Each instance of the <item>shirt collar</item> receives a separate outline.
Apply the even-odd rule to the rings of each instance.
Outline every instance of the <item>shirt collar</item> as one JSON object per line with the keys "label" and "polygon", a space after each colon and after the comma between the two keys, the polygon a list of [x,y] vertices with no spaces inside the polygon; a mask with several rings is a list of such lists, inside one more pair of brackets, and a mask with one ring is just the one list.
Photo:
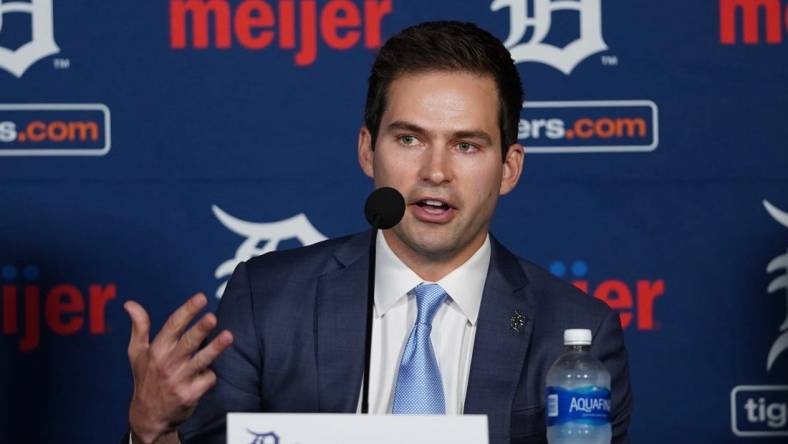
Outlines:
{"label": "shirt collar", "polygon": [[[452,271],[437,282],[449,295],[451,299],[472,325],[477,322],[484,287],[490,262],[491,250],[489,234],[483,244],[467,261]],[[420,277],[398,258],[388,245],[383,234],[379,230],[376,239],[375,306],[376,317],[381,317],[403,297],[418,284],[424,282]]]}

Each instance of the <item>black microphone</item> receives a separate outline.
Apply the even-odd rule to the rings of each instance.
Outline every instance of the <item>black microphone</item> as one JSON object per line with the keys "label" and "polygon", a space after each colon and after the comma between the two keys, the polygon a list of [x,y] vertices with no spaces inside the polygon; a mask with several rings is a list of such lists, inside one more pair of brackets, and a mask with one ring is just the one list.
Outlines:
{"label": "black microphone", "polygon": [[372,227],[369,252],[368,287],[366,314],[365,363],[363,378],[363,388],[361,413],[369,413],[369,379],[371,355],[371,344],[374,298],[375,265],[376,247],[376,235],[378,229],[388,229],[397,225],[403,217],[405,210],[405,201],[403,197],[396,189],[388,187],[382,187],[373,191],[367,199],[364,210],[366,219]]}
{"label": "black microphone", "polygon": [[366,218],[369,223],[373,228],[380,229],[388,229],[393,227],[398,224],[404,214],[405,208],[405,201],[402,195],[396,189],[389,187],[382,187],[373,191],[367,199],[364,210]]}

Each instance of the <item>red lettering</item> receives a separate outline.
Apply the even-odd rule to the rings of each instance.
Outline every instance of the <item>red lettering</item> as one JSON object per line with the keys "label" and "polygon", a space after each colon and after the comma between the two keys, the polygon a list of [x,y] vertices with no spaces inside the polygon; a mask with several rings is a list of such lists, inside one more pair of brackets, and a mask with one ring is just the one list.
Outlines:
{"label": "red lettering", "polygon": [[[628,286],[623,282],[619,280],[608,280],[601,283],[594,292],[594,297],[601,300],[606,303],[614,310],[623,309],[632,309],[632,295]],[[624,312],[619,313],[622,328],[627,328],[631,322],[633,317],[632,313]]]}
{"label": "red lettering", "polygon": [[356,28],[360,26],[361,22],[360,12],[354,3],[348,0],[331,0],[324,8],[321,14],[321,29],[323,37],[327,44],[333,48],[342,50],[350,48],[357,44],[360,38],[360,32],[355,30],[347,31],[344,36],[340,36],[338,32],[340,28]]}
{"label": "red lettering", "polygon": [[191,25],[193,40],[193,47],[198,48],[207,48],[209,43],[209,27],[208,22],[209,14],[214,17],[215,40],[216,48],[229,48],[231,44],[230,19],[230,7],[226,0],[170,0],[170,43],[172,48],[186,48],[187,12],[192,18]]}
{"label": "red lettering", "polygon": [[3,334],[16,334],[18,330],[18,305],[17,288],[12,285],[3,285]]}
{"label": "red lettering", "polygon": [[[23,315],[19,314],[18,289],[15,285],[2,285],[2,334],[14,335],[19,333],[20,316],[24,316],[23,334],[18,343],[20,351],[28,352],[37,348],[41,340],[41,320],[42,314],[48,330],[60,335],[71,335],[77,333],[85,324],[85,301],[81,292],[77,287],[67,284],[54,285],[47,294],[42,312],[41,301],[41,288],[36,285],[24,286]],[[103,334],[108,331],[106,320],[106,304],[117,297],[116,285],[112,283],[107,285],[94,284],[89,286],[90,322],[90,334]]]}
{"label": "red lettering", "polygon": [[296,65],[300,66],[304,66],[312,64],[316,58],[317,47],[316,16],[316,2],[313,0],[305,0],[301,2],[301,50],[296,54],[295,59]]}
{"label": "red lettering", "polygon": [[[740,10],[742,14],[742,27],[743,43],[748,44],[759,44],[760,25],[759,12],[762,8],[765,12],[766,26],[766,42],[772,44],[780,43],[782,39],[781,27],[782,14],[779,0],[720,0],[720,39],[722,44],[736,44],[736,11]],[[788,7],[786,13],[786,26],[788,26]]]}
{"label": "red lettering", "polygon": [[[262,49],[266,47],[273,41],[274,35],[272,31],[263,29],[268,28],[274,25],[274,14],[270,5],[264,1],[258,0],[245,0],[239,7],[236,12],[235,19],[235,31],[241,45],[250,49]],[[253,30],[256,28],[262,29],[258,35],[253,35]]]}
{"label": "red lettering", "polygon": [[[381,26],[383,18],[392,12],[392,0],[364,0],[363,20],[359,0],[328,0],[320,9],[317,0],[279,0],[275,3],[264,0],[244,0],[237,3],[236,11],[229,0],[170,0],[170,46],[175,49],[183,49],[190,45],[199,49],[208,48],[212,40],[216,48],[231,48],[233,33],[240,46],[252,50],[261,50],[271,45],[278,31],[278,44],[281,49],[298,49],[294,57],[296,66],[309,66],[316,61],[319,37],[331,48],[345,50],[358,45],[363,35],[366,48],[376,48],[382,45]],[[295,30],[297,19],[300,31]]]}
{"label": "red lettering", "polygon": [[365,16],[365,46],[368,48],[376,48],[381,46],[381,23],[384,16],[392,12],[391,0],[385,0],[380,1],[374,0],[365,0],[364,4]]}
{"label": "red lettering", "polygon": [[40,295],[39,288],[35,286],[25,286],[25,333],[19,344],[20,350],[24,352],[30,352],[38,346],[40,339],[40,324],[39,320],[40,306]]}
{"label": "red lettering", "polygon": [[106,321],[106,303],[116,297],[116,284],[110,284],[106,286],[96,285],[91,285],[89,288],[90,312],[90,334],[103,334],[107,332]]}
{"label": "red lettering", "polygon": [[[654,330],[657,326],[654,317],[654,300],[663,295],[665,286],[664,280],[660,279],[655,281],[643,280],[637,280],[636,285],[635,295],[637,304],[635,314],[628,312],[619,312],[622,328],[628,327],[636,316],[636,326],[638,330]],[[627,284],[619,280],[605,280],[594,289],[593,295],[604,302],[614,310],[633,310],[633,298],[632,291]],[[589,294],[589,282],[585,280],[576,280],[571,283],[585,293]]]}
{"label": "red lettering", "polygon": [[573,285],[582,291],[587,294],[589,293],[589,285],[588,281],[582,280],[577,280],[572,282]]}
{"label": "red lettering", "polygon": [[[45,307],[45,318],[48,325],[53,332],[62,335],[68,335],[76,333],[82,326],[84,322],[83,316],[77,314],[84,314],[84,300],[79,289],[71,285],[65,284],[60,284],[51,289],[47,296]],[[74,314],[68,321],[63,322],[63,315]]]}
{"label": "red lettering", "polygon": [[659,280],[655,281],[639,280],[637,283],[637,326],[639,330],[653,330],[655,327],[653,308],[654,300],[664,293],[664,280]]}
{"label": "red lettering", "polygon": [[279,47],[284,48],[291,49],[295,48],[295,8],[293,0],[282,0],[279,4]]}

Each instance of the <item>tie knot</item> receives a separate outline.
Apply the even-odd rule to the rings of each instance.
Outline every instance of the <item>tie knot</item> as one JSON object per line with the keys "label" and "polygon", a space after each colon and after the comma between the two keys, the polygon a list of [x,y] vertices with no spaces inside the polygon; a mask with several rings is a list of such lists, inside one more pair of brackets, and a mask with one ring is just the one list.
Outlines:
{"label": "tie knot", "polygon": [[421,283],[412,290],[416,297],[418,310],[416,323],[431,325],[433,319],[439,307],[448,296],[444,289],[439,284],[427,284]]}

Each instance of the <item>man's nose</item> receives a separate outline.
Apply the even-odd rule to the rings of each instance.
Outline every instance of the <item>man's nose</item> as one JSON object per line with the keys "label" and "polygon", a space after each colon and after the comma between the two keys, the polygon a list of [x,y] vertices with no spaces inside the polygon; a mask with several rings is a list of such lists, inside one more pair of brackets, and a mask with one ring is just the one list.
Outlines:
{"label": "man's nose", "polygon": [[441,184],[450,181],[452,177],[450,165],[450,153],[446,150],[440,147],[435,146],[429,148],[424,152],[421,167],[420,175],[423,180],[436,184]]}

